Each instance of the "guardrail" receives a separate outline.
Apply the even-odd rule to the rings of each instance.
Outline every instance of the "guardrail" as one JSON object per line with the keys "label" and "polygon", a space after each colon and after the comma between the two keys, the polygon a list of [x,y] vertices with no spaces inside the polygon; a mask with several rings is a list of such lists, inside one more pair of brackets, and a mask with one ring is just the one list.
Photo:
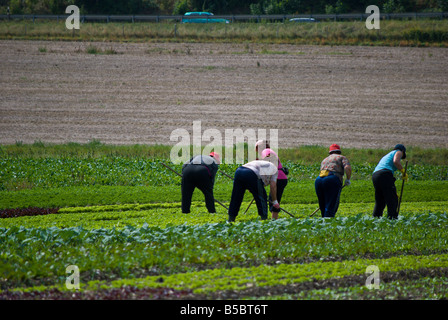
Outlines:
{"label": "guardrail", "polygon": [[[349,14],[310,14],[288,15],[215,15],[211,17],[214,19],[226,19],[235,22],[250,22],[273,21],[288,21],[293,18],[312,18],[319,20],[339,21],[344,20],[363,20],[370,16],[370,14],[364,13],[353,13]],[[80,22],[161,22],[165,21],[180,22],[184,16],[180,15],[80,15]],[[448,18],[448,12],[415,12],[411,13],[380,13],[381,19],[389,20],[394,19],[407,19],[434,18],[443,19]],[[33,14],[15,15],[0,14],[0,20],[31,20],[34,22],[37,20],[64,20],[69,16],[68,14],[58,15],[35,15]],[[189,16],[189,19],[194,18]]]}

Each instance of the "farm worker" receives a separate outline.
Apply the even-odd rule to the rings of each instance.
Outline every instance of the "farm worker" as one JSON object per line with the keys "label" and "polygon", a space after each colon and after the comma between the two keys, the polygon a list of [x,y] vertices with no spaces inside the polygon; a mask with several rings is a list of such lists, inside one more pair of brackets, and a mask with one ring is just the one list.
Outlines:
{"label": "farm worker", "polygon": [[[278,169],[277,186],[277,200],[280,204],[284,190],[288,182],[287,174],[288,174],[287,168],[283,167],[278,156],[270,147],[269,141],[263,140],[258,140],[255,146],[255,150],[257,155],[257,161],[259,157],[263,160],[269,161],[276,165]],[[277,219],[280,209],[273,206],[272,201],[272,195],[269,193],[270,211],[273,219]]]}
{"label": "farm worker", "polygon": [[315,179],[315,189],[319,203],[319,207],[322,217],[334,217],[338,209],[339,205],[340,195],[343,183],[344,172],[346,175],[345,186],[349,186],[352,170],[348,159],[342,155],[340,146],[336,144],[332,144],[329,149],[329,156],[324,159],[321,163],[320,172],[319,176]]}
{"label": "farm worker", "polygon": [[402,172],[402,179],[406,182],[408,177],[401,163],[401,159],[406,159],[406,150],[405,146],[401,144],[397,144],[392,151],[387,154],[380,160],[373,173],[372,180],[375,190],[375,204],[373,214],[374,217],[381,217],[387,204],[388,218],[393,219],[397,218],[398,197],[395,182],[394,172],[398,170]]}
{"label": "farm worker", "polygon": [[268,185],[270,186],[270,192],[272,195],[272,201],[274,208],[279,209],[280,207],[276,195],[278,170],[276,166],[269,161],[259,160],[253,160],[237,168],[235,173],[232,193],[228,212],[229,218],[229,222],[233,222],[238,214],[246,190],[249,190],[253,196],[258,209],[258,213],[262,220],[266,220],[268,211],[267,202],[267,195],[264,187]]}
{"label": "farm worker", "polygon": [[209,213],[216,213],[215,207],[213,190],[215,178],[220,162],[220,158],[219,154],[215,152],[211,152],[209,156],[198,155],[191,158],[190,160],[183,164],[182,171],[182,180],[181,184],[182,202],[181,207],[183,213],[190,213],[191,201],[194,190],[197,188],[201,190],[205,197],[206,207]]}

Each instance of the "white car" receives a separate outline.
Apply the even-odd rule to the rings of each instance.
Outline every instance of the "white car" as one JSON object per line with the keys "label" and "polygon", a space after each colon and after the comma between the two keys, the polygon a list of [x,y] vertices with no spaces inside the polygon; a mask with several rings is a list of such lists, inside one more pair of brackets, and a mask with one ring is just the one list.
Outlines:
{"label": "white car", "polygon": [[288,21],[292,22],[319,22],[313,18],[293,18]]}

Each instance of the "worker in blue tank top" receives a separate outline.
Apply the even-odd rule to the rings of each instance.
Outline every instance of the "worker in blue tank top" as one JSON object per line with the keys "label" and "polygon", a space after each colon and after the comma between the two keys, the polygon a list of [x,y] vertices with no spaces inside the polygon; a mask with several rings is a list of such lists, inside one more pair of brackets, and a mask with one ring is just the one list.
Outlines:
{"label": "worker in blue tank top", "polygon": [[386,206],[388,211],[388,218],[393,219],[398,218],[397,208],[398,206],[398,197],[395,182],[394,172],[398,170],[402,173],[402,179],[406,181],[408,177],[401,163],[401,160],[406,158],[406,148],[401,144],[397,144],[391,152],[390,152],[381,159],[375,169],[372,176],[372,180],[375,190],[375,205],[373,213],[373,217],[381,217]]}

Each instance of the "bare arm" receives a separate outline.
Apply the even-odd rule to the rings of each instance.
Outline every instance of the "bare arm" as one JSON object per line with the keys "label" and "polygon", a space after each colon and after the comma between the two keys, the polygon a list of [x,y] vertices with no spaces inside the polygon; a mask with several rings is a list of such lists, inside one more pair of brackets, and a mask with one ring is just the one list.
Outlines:
{"label": "bare arm", "polygon": [[272,202],[278,201],[277,200],[277,182],[275,181],[271,181],[270,184],[270,194],[272,198]]}
{"label": "bare arm", "polygon": [[352,172],[352,169],[350,165],[345,166],[344,168],[346,175],[346,179],[349,180],[350,180]]}
{"label": "bare arm", "polygon": [[401,164],[401,159],[403,155],[403,152],[399,150],[399,152],[398,150],[394,156],[393,161],[393,162],[396,168],[400,171],[404,168],[403,167]]}

